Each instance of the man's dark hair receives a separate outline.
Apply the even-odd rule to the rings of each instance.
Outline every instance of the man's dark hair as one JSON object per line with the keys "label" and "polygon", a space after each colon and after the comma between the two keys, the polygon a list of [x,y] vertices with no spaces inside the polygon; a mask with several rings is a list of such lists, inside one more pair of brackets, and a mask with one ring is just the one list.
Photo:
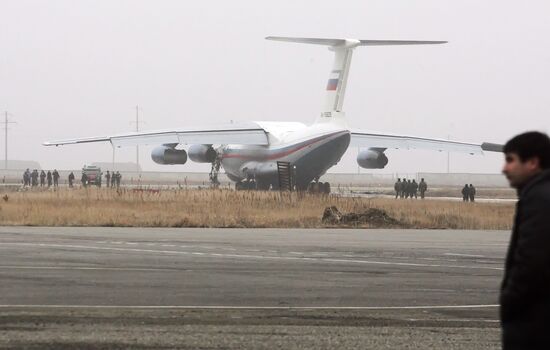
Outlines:
{"label": "man's dark hair", "polygon": [[540,167],[543,169],[550,169],[550,138],[546,134],[539,132],[528,132],[521,134],[514,137],[506,143],[503,149],[504,153],[516,153],[522,162],[535,157],[539,159]]}

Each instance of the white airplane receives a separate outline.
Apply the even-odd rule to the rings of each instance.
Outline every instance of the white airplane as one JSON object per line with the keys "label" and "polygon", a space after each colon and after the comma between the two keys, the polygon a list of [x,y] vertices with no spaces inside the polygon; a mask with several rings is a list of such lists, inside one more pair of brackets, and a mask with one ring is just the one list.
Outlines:
{"label": "white airplane", "polygon": [[[267,37],[268,40],[310,44],[324,45],[334,52],[334,62],[327,84],[324,110],[310,126],[297,122],[274,122],[260,121],[241,124],[220,125],[206,128],[189,128],[121,134],[103,137],[93,137],[46,142],[45,146],[54,146],[95,142],[109,142],[115,147],[146,145],[160,145],[151,152],[152,159],[158,164],[185,164],[188,158],[195,162],[211,164],[215,172],[222,166],[229,178],[236,183],[236,188],[278,189],[279,185],[277,161],[291,163],[296,189],[303,190],[313,187],[317,190],[330,192],[330,184],[319,182],[319,178],[339,161],[350,145],[365,148],[356,156],[359,166],[369,169],[382,169],[387,165],[388,159],[384,152],[388,149],[426,149],[438,151],[461,152],[479,156],[485,151],[501,152],[501,146],[489,143],[478,144],[420,137],[380,133],[350,129],[342,110],[353,50],[361,46],[442,44],[446,41],[416,41],[337,39],[278,37]],[[182,148],[188,144],[187,151]]]}

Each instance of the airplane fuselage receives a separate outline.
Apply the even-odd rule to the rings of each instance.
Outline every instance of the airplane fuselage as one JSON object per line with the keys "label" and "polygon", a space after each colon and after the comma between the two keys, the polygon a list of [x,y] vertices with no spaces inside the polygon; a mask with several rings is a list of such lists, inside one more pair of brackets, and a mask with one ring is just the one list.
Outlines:
{"label": "airplane fuselage", "polygon": [[295,183],[298,189],[306,189],[311,182],[324,174],[327,170],[338,162],[346,151],[350,142],[350,131],[344,127],[339,127],[332,124],[315,124],[308,126],[298,123],[256,122],[266,129],[270,143],[266,146],[226,145],[221,150],[221,163],[226,173],[230,179],[237,182],[247,179],[255,179],[259,188],[268,189],[270,185],[274,188],[278,187],[277,161],[289,162],[294,167]]}

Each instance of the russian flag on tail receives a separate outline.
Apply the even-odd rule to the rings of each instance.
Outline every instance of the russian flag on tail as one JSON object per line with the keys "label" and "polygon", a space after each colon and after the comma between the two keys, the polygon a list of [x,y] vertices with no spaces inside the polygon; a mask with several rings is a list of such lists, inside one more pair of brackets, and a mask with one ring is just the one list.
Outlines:
{"label": "russian flag on tail", "polygon": [[326,90],[329,91],[336,91],[337,89],[340,78],[340,74],[341,72],[340,70],[336,70],[331,72],[330,76],[328,81]]}

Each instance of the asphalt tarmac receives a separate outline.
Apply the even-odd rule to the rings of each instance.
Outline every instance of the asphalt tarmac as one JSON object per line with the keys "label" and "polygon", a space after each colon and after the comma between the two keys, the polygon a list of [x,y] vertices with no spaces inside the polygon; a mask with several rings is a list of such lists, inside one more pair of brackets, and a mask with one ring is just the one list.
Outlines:
{"label": "asphalt tarmac", "polygon": [[509,231],[399,230],[346,230],[81,228],[0,227],[0,349],[360,349],[498,349],[500,345],[497,300]]}

